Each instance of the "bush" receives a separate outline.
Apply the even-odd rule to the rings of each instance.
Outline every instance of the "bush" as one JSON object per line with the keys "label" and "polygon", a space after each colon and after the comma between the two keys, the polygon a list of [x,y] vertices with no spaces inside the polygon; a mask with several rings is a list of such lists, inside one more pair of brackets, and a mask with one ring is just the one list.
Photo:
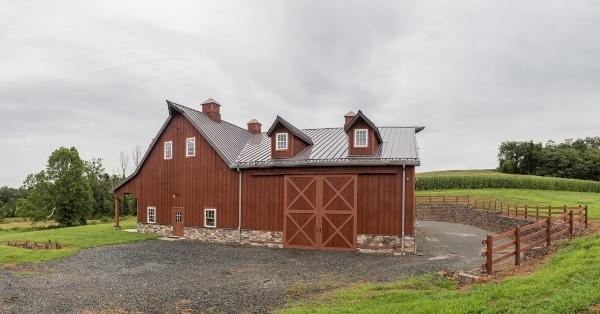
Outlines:
{"label": "bush", "polygon": [[483,175],[461,176],[441,176],[431,176],[417,177],[416,186],[416,190],[432,190],[455,189],[478,189],[495,188],[518,189],[548,190],[582,192],[600,192],[600,182],[582,180],[546,177],[542,177],[519,175]]}

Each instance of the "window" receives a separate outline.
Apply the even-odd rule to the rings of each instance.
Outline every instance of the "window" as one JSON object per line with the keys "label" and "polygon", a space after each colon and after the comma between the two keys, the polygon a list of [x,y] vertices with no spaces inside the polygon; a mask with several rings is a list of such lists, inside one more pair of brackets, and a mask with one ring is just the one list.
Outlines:
{"label": "window", "polygon": [[287,150],[288,146],[288,134],[286,133],[276,133],[276,150]]}
{"label": "window", "polygon": [[155,223],[156,221],[156,208],[154,207],[148,207],[147,210],[147,223]]}
{"label": "window", "polygon": [[366,129],[355,129],[354,136],[354,147],[368,147],[368,130]]}
{"label": "window", "polygon": [[212,209],[206,208],[204,210],[204,226],[210,228],[215,228],[216,226],[216,209]]}
{"label": "window", "polygon": [[177,211],[175,215],[175,222],[178,223],[182,223],[182,213],[178,211]]}
{"label": "window", "polygon": [[172,159],[172,141],[168,141],[164,143],[164,158],[165,160],[169,160]]}
{"label": "window", "polygon": [[186,141],[186,157],[191,157],[195,156],[195,138],[187,138]]}

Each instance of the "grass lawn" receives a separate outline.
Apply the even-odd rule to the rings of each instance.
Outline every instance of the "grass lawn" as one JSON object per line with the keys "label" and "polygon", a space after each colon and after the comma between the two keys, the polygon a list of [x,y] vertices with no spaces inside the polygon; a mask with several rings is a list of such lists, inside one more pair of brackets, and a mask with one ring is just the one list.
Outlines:
{"label": "grass lawn", "polygon": [[452,189],[450,190],[440,190],[418,191],[415,193],[418,195],[467,195],[479,197],[486,199],[495,199],[515,203],[537,205],[543,206],[544,205],[560,206],[567,205],[588,205],[589,215],[589,219],[600,219],[600,193],[588,192],[576,192],[560,191],[538,190],[512,189]]}
{"label": "grass lawn", "polygon": [[[134,233],[113,230],[113,222],[82,226],[63,228],[34,231],[10,230],[0,230],[0,265],[25,263],[45,261],[70,255],[78,251],[83,249],[107,245],[120,244],[139,241],[156,238],[157,235]],[[54,250],[35,250],[11,247],[2,245],[9,241],[26,241],[46,242],[49,240],[56,241],[64,247],[62,249]],[[128,218],[121,221],[123,228],[135,228],[136,223],[134,218]]]}
{"label": "grass lawn", "polygon": [[563,313],[584,312],[594,305],[600,304],[600,235],[577,239],[564,247],[543,266],[541,270],[528,275],[508,278],[497,282],[482,284],[476,284],[466,290],[458,288],[454,282],[439,276],[431,274],[388,284],[359,284],[343,290],[292,305],[280,313],[330,313],[334,312],[357,313]]}

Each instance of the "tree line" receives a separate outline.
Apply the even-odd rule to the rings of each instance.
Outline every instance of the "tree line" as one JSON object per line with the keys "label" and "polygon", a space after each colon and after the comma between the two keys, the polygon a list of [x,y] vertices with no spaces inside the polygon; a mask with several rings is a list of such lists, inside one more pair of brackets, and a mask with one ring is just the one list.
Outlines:
{"label": "tree line", "polygon": [[[114,216],[114,198],[112,190],[119,182],[125,178],[129,170],[129,155],[122,152],[120,158],[120,168],[117,174],[108,174],[101,158],[93,158],[89,160],[82,160],[76,148],[59,147],[49,156],[45,169],[27,176],[22,186],[18,188],[0,187],[0,220],[9,217],[25,217],[33,221],[54,220],[61,226],[85,225],[87,220]],[[131,196],[124,196],[120,203],[120,210],[122,215],[136,215],[136,199]],[[141,160],[141,148],[137,145],[132,151],[131,158],[136,168]]]}
{"label": "tree line", "polygon": [[600,137],[587,137],[580,139],[568,139],[563,142],[557,143],[553,141],[549,141],[544,144],[540,142],[526,141],[507,141],[502,143],[499,148],[498,161],[499,159],[499,171],[507,173],[536,175],[600,181]]}

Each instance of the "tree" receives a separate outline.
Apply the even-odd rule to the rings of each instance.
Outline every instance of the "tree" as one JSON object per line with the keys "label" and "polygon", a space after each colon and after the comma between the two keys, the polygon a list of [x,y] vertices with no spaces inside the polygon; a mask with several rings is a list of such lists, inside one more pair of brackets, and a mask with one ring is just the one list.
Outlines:
{"label": "tree", "polygon": [[24,197],[26,194],[24,188],[13,188],[6,186],[2,186],[0,189],[0,219],[8,217],[15,217],[16,213],[16,207],[17,199]]}
{"label": "tree", "polygon": [[111,191],[112,187],[117,183],[119,179],[118,177],[107,174],[102,163],[102,159],[98,158],[93,158],[89,161],[85,161],[86,177],[91,189],[94,201],[93,204],[92,217],[112,216],[113,211],[114,197]]}
{"label": "tree", "polygon": [[140,145],[138,144],[133,148],[131,156],[132,159],[134,164],[134,166],[136,169],[139,165],[143,156],[142,150]]}
{"label": "tree", "polygon": [[75,147],[68,148],[62,147],[53,152],[50,156],[45,170],[37,174],[28,176],[24,186],[29,192],[26,198],[19,200],[17,206],[20,213],[35,220],[41,220],[45,217],[54,219],[62,226],[71,226],[81,224],[85,224],[92,211],[94,202],[91,189],[85,173],[86,167]]}
{"label": "tree", "polygon": [[129,158],[127,154],[123,151],[121,151],[120,156],[120,164],[121,176],[123,180],[126,176],[129,168]]}

